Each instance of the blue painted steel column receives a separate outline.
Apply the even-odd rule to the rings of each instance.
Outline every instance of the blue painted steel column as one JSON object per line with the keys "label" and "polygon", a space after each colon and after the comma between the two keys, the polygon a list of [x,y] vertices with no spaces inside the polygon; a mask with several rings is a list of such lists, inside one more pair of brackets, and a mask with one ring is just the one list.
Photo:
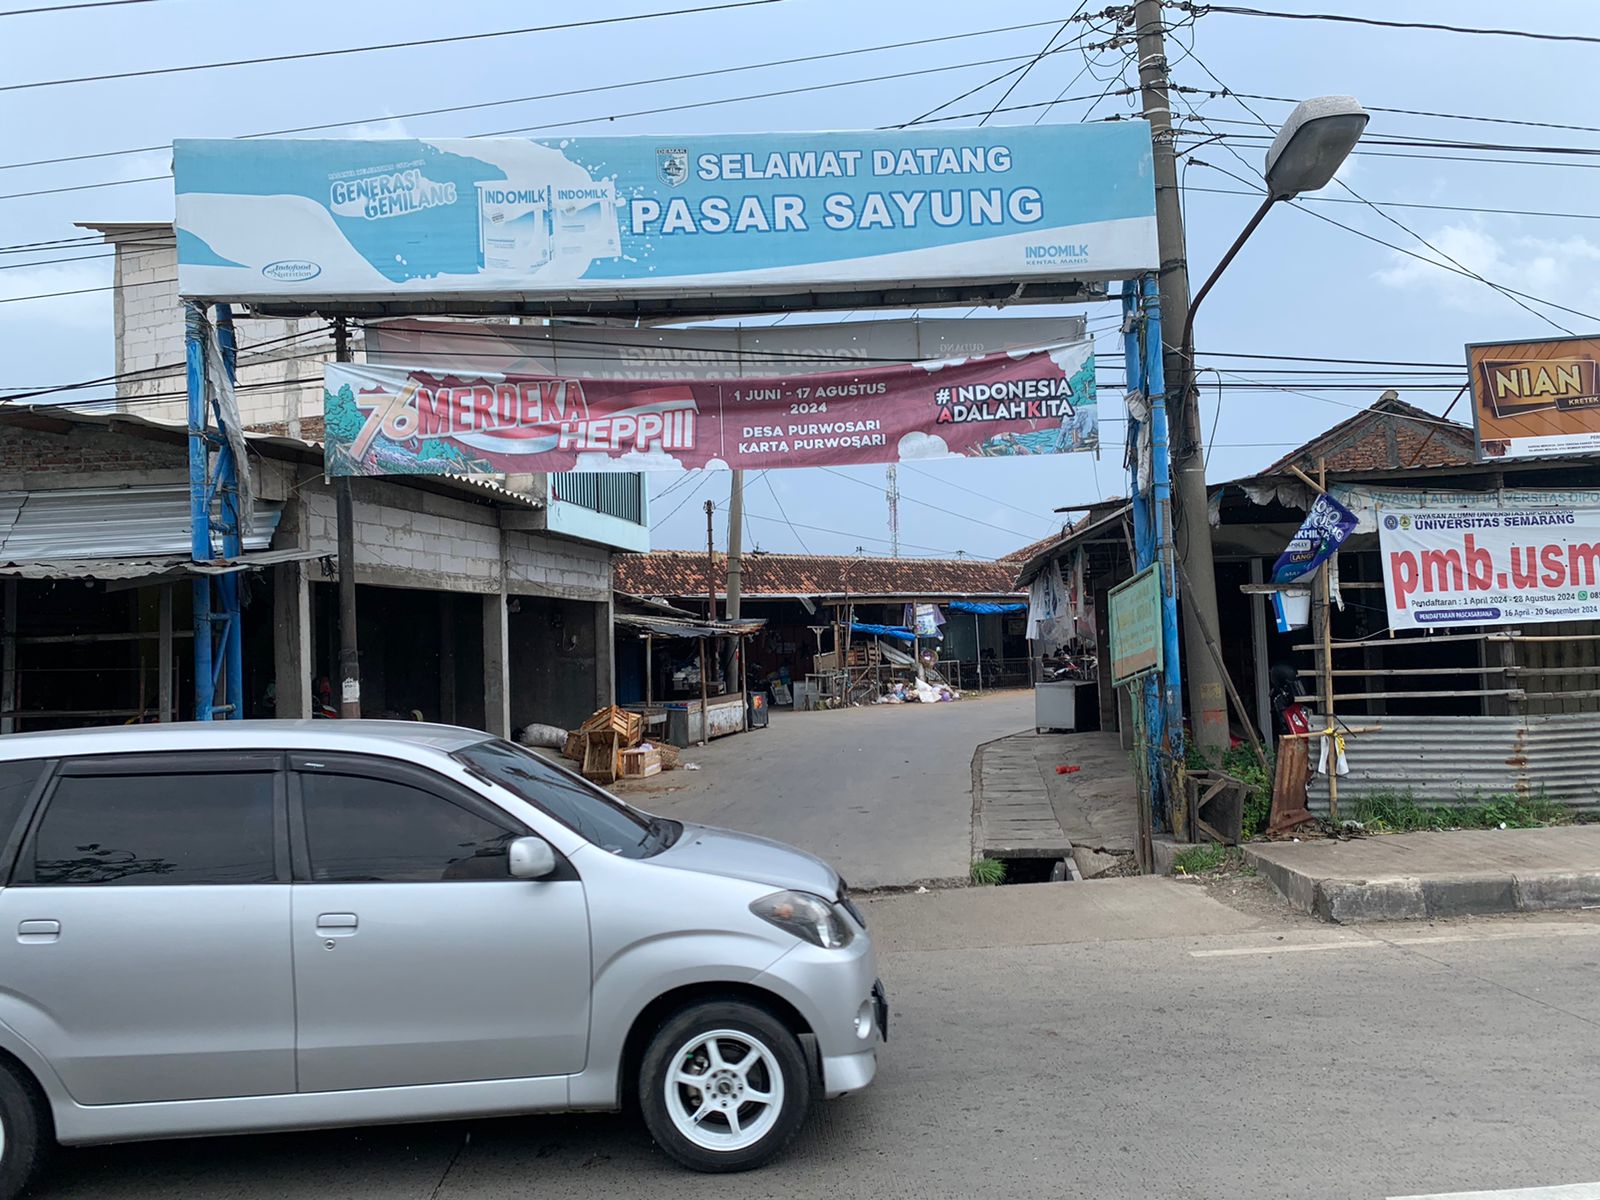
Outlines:
{"label": "blue painted steel column", "polygon": [[[199,305],[191,302],[185,304],[185,335],[191,524],[191,552],[193,561],[204,562],[214,557],[211,543],[208,465],[209,454],[206,432],[204,313]],[[211,720],[214,694],[212,655],[211,582],[207,576],[197,575],[192,582],[194,679],[194,720]]]}
{"label": "blue painted steel column", "polygon": [[[1146,738],[1144,767],[1149,788],[1147,796],[1153,828],[1159,827],[1163,782],[1166,776],[1162,762],[1165,742],[1164,712],[1155,678],[1147,675],[1140,683],[1138,702],[1142,705]],[[1141,486],[1139,444],[1142,424],[1129,412],[1125,436],[1132,451],[1129,488],[1133,518],[1135,566],[1140,572],[1155,563],[1157,551],[1156,529],[1151,495]],[[1142,285],[1135,281],[1126,281],[1122,291],[1126,390],[1144,395],[1149,394],[1144,347],[1146,314],[1141,299]]]}
{"label": "blue painted steel column", "polygon": [[[244,714],[242,671],[242,618],[239,574],[231,573],[217,578],[217,589],[223,612],[221,635],[228,720],[241,720]],[[249,464],[237,462],[231,443],[224,438],[219,456],[221,463],[218,483],[221,490],[223,521],[222,553],[225,558],[238,558],[243,552],[239,480],[241,472],[249,470]],[[230,305],[218,304],[215,311],[216,333],[229,383],[236,381],[237,353],[235,333]],[[216,423],[219,431],[224,429],[223,415],[219,410]]]}
{"label": "blue painted steel column", "polygon": [[1145,363],[1143,374],[1150,405],[1151,422],[1153,515],[1161,582],[1164,668],[1161,684],[1168,753],[1174,761],[1182,761],[1184,744],[1175,555],[1171,506],[1171,484],[1159,293],[1156,275],[1147,273],[1142,282],[1142,301],[1145,314],[1143,348]]}

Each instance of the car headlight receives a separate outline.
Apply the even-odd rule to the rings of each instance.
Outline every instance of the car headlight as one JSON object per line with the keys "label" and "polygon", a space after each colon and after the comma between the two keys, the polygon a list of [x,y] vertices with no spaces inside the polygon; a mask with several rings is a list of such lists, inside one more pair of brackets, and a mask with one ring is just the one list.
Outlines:
{"label": "car headlight", "polygon": [[853,940],[854,934],[848,924],[838,914],[831,903],[819,896],[797,891],[784,891],[761,898],[750,905],[750,910],[760,918],[822,948],[844,948]]}

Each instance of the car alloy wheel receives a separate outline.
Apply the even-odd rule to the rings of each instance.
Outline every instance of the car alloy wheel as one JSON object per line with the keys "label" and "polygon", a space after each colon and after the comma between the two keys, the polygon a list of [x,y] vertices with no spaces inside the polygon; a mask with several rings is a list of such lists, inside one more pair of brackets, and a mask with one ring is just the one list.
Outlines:
{"label": "car alloy wheel", "polygon": [[675,1127],[688,1141],[707,1150],[724,1152],[744,1150],[757,1144],[771,1132],[783,1109],[785,1090],[784,1078],[773,1051],[750,1033],[732,1029],[718,1029],[693,1036],[679,1048],[670,1061],[675,1065],[664,1081],[666,1109]]}

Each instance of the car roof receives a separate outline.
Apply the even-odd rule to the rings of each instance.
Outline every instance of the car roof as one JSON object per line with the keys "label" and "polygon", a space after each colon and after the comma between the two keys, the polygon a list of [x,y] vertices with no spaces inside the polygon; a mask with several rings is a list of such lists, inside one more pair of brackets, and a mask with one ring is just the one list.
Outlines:
{"label": "car roof", "polygon": [[0,761],[163,751],[294,750],[367,752],[392,757],[409,749],[448,753],[491,737],[483,731],[447,725],[395,720],[243,720],[102,727],[0,735]]}

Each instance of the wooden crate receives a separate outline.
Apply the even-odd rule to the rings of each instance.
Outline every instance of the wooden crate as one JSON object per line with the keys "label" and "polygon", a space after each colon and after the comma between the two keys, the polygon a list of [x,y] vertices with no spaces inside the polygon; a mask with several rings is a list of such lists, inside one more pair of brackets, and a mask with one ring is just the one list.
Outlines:
{"label": "wooden crate", "polygon": [[570,731],[567,736],[562,752],[564,758],[582,763],[584,759],[588,739],[588,735],[580,731]]}
{"label": "wooden crate", "polygon": [[585,753],[581,773],[590,780],[602,783],[612,783],[619,777],[621,770],[621,754],[626,747],[622,744],[621,736],[611,731],[591,732],[586,737]]}
{"label": "wooden crate", "polygon": [[621,756],[621,778],[646,778],[660,773],[663,769],[663,760],[660,751],[653,747],[648,749],[636,748],[624,751]]}
{"label": "wooden crate", "polygon": [[591,735],[604,732],[618,735],[626,746],[636,746],[643,737],[643,715],[614,706],[610,706],[591,715],[579,728],[579,732]]}

